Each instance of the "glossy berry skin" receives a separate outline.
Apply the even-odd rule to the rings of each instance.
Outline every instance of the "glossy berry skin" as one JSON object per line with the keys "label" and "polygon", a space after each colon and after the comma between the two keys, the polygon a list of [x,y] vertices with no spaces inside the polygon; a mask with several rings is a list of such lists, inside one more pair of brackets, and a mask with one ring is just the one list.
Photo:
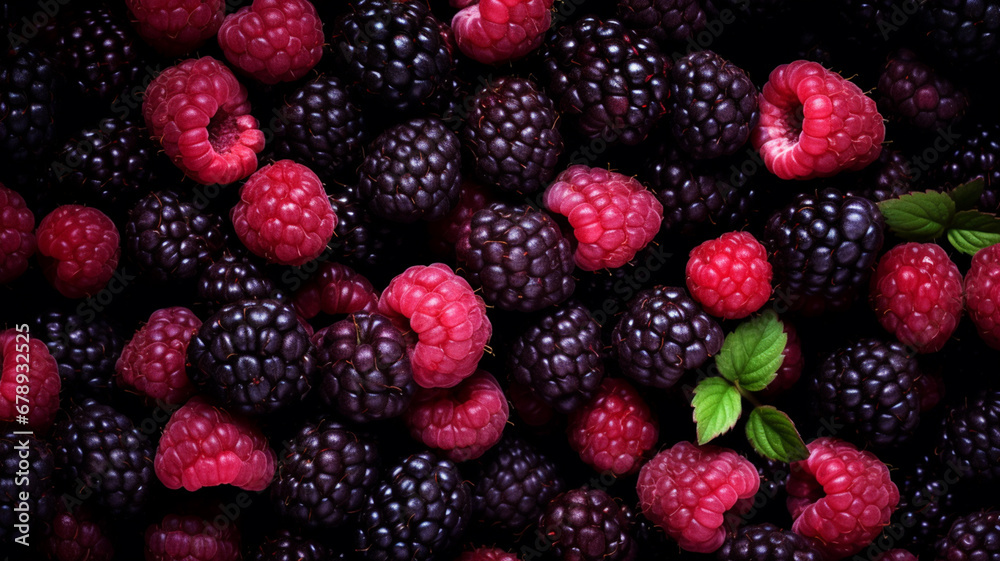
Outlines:
{"label": "glossy berry skin", "polygon": [[600,473],[610,473],[619,478],[637,472],[649,453],[656,444],[659,433],[659,424],[639,391],[625,380],[618,378],[605,378],[593,399],[588,403],[573,412],[568,419],[567,430],[570,446],[578,453],[583,461]]}
{"label": "glossy berry skin", "polygon": [[765,248],[748,232],[730,232],[716,239],[704,242],[691,251],[686,268],[686,284],[691,295],[709,314],[726,319],[738,319],[746,317],[760,309],[770,297],[772,272]]}
{"label": "glossy berry skin", "polygon": [[991,509],[980,512],[976,512],[957,518],[946,535],[937,544],[937,559],[952,561],[995,561],[1000,558],[1000,543],[997,538],[1000,533],[1000,512]]}
{"label": "glossy berry skin", "polygon": [[708,18],[700,0],[619,0],[618,5],[618,15],[626,25],[641,35],[650,37],[661,44],[669,42],[684,42],[699,32],[704,30]]}
{"label": "glossy berry skin", "polygon": [[634,541],[630,532],[632,514],[626,506],[620,504],[604,490],[581,487],[562,494],[551,501],[538,522],[539,531],[549,540],[556,556],[563,560],[596,561],[626,561],[634,558],[636,554]]}
{"label": "glossy berry skin", "polygon": [[1000,349],[1000,280],[1000,245],[993,245],[979,251],[974,255],[971,266],[964,278],[964,288],[966,309],[980,336],[986,344],[995,349]]}
{"label": "glossy berry skin", "polygon": [[325,260],[313,275],[293,296],[293,302],[299,315],[307,320],[313,318],[321,312],[330,315],[351,314],[361,312],[373,312],[377,309],[378,295],[369,280],[346,265]]}
{"label": "glossy berry skin", "polygon": [[245,6],[225,18],[218,34],[218,41],[228,61],[242,72],[265,84],[294,81],[309,72],[321,59],[324,41],[323,26],[314,6],[307,0],[254,0],[250,6]]}
{"label": "glossy berry skin", "polygon": [[45,343],[52,356],[57,362],[62,385],[60,391],[63,397],[81,396],[92,397],[105,401],[110,397],[114,384],[115,365],[120,355],[125,342],[117,326],[102,314],[93,315],[87,308],[82,313],[62,311],[57,308],[44,311],[36,317],[31,327],[31,336]]}
{"label": "glossy berry skin", "polygon": [[[53,476],[56,468],[54,455],[50,445],[46,440],[30,435],[16,435],[5,426],[0,432],[0,545],[8,551],[16,551],[24,546],[15,542],[22,534],[15,524],[24,524],[25,520],[20,520],[26,505],[30,516],[27,522],[28,526],[29,544],[34,544],[35,539],[42,540],[47,536],[58,513],[57,509],[62,500],[56,490],[56,482]],[[28,480],[23,479],[25,470],[29,473]],[[27,498],[21,501],[21,493],[27,493]]]}
{"label": "glossy berry skin", "polygon": [[879,104],[888,115],[892,115],[918,128],[934,130],[947,127],[958,122],[965,112],[969,102],[965,94],[961,91],[949,80],[938,73],[930,66],[920,61],[915,53],[906,49],[901,49],[891,55],[879,79],[878,90],[880,95]]}
{"label": "glossy berry skin", "polygon": [[485,64],[498,64],[520,58],[534,50],[541,44],[545,34],[551,25],[553,0],[481,0],[477,2],[467,2],[462,0],[457,3],[465,5],[454,17],[451,23],[457,45],[467,57]]}
{"label": "glossy berry skin", "polygon": [[227,252],[204,267],[199,275],[197,289],[199,301],[204,302],[213,312],[227,304],[246,299],[260,299],[277,295],[278,291],[262,266],[248,256],[237,256]]}
{"label": "glossy berry skin", "polygon": [[793,532],[781,529],[769,522],[740,528],[734,536],[729,536],[716,553],[717,561],[823,561],[821,554],[803,537]]}
{"label": "glossy berry skin", "polygon": [[226,3],[222,0],[125,0],[132,20],[140,36],[162,54],[173,57],[189,53],[216,35],[224,21]]}
{"label": "glossy berry skin", "polygon": [[35,253],[37,246],[34,230],[35,226],[34,215],[28,207],[20,194],[6,187],[0,182],[0,285],[11,281],[19,277],[27,270],[29,263],[28,259]]}
{"label": "glossy berry skin", "polygon": [[145,560],[150,561],[237,561],[240,557],[240,534],[236,524],[220,525],[196,515],[180,515],[168,514],[159,522],[148,527],[145,533]]}
{"label": "glossy berry skin", "polygon": [[193,312],[183,307],[170,307],[153,312],[146,324],[139,329],[125,346],[115,368],[118,385],[152,400],[159,400],[167,404],[182,405],[195,390],[188,376],[186,369],[187,349],[191,339],[203,323]]}
{"label": "glossy berry skin", "polygon": [[62,30],[55,47],[60,68],[69,80],[73,94],[96,100],[103,104],[109,104],[139,76],[140,68],[138,64],[139,52],[134,44],[136,37],[126,21],[120,20],[117,13],[105,8],[83,10]]}
{"label": "glossy berry skin", "polygon": [[[5,55],[0,63],[0,114],[5,116],[0,122],[0,162],[22,165],[42,156],[54,141],[57,130],[56,115],[58,111],[57,94],[60,81],[58,67],[42,53],[30,47],[23,46],[19,48],[5,49]],[[30,19],[36,11],[27,14]]]}
{"label": "glossy berry skin", "polygon": [[482,459],[481,476],[474,487],[473,512],[478,520],[518,533],[535,524],[551,500],[565,489],[565,481],[556,463],[541,450],[514,434],[508,432],[497,446],[491,449]]}
{"label": "glossy berry skin", "polygon": [[1000,454],[1000,391],[987,391],[973,396],[966,402],[952,408],[947,412],[939,437],[937,450],[944,463],[963,476],[970,476],[980,481],[1000,480],[1000,464],[996,461]]}
{"label": "glossy berry skin", "polygon": [[36,232],[40,262],[47,279],[66,298],[80,298],[94,295],[106,286],[113,276],[120,257],[120,238],[117,228],[108,216],[96,209],[79,205],[61,205],[41,220]]}
{"label": "glossy berry skin", "polygon": [[277,535],[269,538],[257,549],[251,552],[243,558],[252,561],[323,561],[333,558],[329,548],[320,541],[310,538],[303,537],[287,530],[281,530]]}

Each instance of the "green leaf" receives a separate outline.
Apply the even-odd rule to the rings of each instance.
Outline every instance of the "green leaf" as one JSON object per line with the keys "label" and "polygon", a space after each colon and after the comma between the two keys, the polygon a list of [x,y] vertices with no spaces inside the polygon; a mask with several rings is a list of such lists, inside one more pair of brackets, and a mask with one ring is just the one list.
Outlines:
{"label": "green leaf", "polygon": [[806,459],[809,453],[803,441],[790,418],[784,413],[771,406],[758,406],[751,411],[746,426],[747,437],[751,444],[757,452],[768,458],[789,463],[795,461]]}
{"label": "green leaf", "polygon": [[741,395],[735,387],[723,378],[715,377],[710,377],[702,380],[695,389],[692,401],[694,419],[696,423],[697,438],[699,444],[704,444],[732,429],[741,415],[742,410]]}
{"label": "green leaf", "polygon": [[985,188],[985,183],[983,178],[978,178],[960,185],[947,193],[954,202],[958,210],[965,210],[974,208],[978,202]]}
{"label": "green leaf", "polygon": [[783,359],[782,353],[787,342],[787,336],[783,330],[783,324],[771,309],[754,318],[739,325],[735,331],[727,336],[716,358],[716,365],[720,372],[726,379],[738,384],[747,391],[761,391],[774,379]]}
{"label": "green leaf", "polygon": [[947,234],[949,242],[959,251],[973,256],[978,250],[1000,243],[1000,218],[993,215],[974,210],[970,210],[957,213]]}
{"label": "green leaf", "polygon": [[944,234],[956,212],[956,203],[948,194],[932,191],[909,193],[898,198],[881,201],[878,205],[890,229],[901,237],[909,241],[929,241]]}

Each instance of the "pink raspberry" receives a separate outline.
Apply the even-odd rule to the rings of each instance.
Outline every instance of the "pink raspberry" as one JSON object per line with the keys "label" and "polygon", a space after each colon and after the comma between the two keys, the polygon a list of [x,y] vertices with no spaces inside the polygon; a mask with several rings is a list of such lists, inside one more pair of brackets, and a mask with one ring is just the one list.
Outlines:
{"label": "pink raspberry", "polygon": [[807,445],[810,454],[808,459],[792,463],[786,487],[788,494],[787,505],[794,521],[791,530],[811,540],[827,559],[839,559],[859,553],[880,534],[898,503],[900,496],[896,485],[891,481],[888,468],[873,454],[859,450],[848,442],[828,437],[820,437]]}
{"label": "pink raspberry", "polygon": [[11,328],[0,332],[0,422],[13,422],[23,415],[27,418],[27,423],[17,423],[28,428],[44,431],[52,425],[59,407],[61,380],[56,362],[43,342],[30,336],[30,331]]}
{"label": "pink raspberry", "polygon": [[760,309],[769,299],[771,292],[772,268],[767,259],[767,250],[749,232],[729,232],[718,238],[704,242],[691,251],[686,267],[686,284],[691,295],[709,314],[726,319],[738,319],[746,317]]}
{"label": "pink raspberry", "polygon": [[842,171],[862,169],[878,158],[886,134],[882,116],[878,113],[875,101],[864,94],[858,86],[816,62],[800,60],[776,67],[771,73],[760,98],[760,121],[751,134],[752,145],[762,154],[766,168],[782,179],[807,179],[832,176]]}
{"label": "pink raspberry", "polygon": [[376,311],[378,306],[378,295],[368,279],[346,265],[328,262],[324,262],[319,269],[294,295],[293,303],[299,315],[306,319],[310,319],[322,312],[329,315],[350,314],[361,312],[371,313]]}
{"label": "pink raspberry", "polygon": [[940,246],[932,243],[907,243],[894,247],[881,257],[871,281],[870,295],[873,308],[882,326],[895,335],[899,341],[921,353],[935,352],[943,347],[958,325],[964,307],[962,277],[957,267]]}
{"label": "pink raspberry", "polygon": [[185,307],[171,307],[155,311],[144,326],[139,329],[124,348],[116,364],[116,380],[119,386],[132,390],[153,400],[161,400],[168,404],[180,405],[195,391],[186,371],[187,349],[192,336],[197,332],[203,322]]}
{"label": "pink raspberry", "polygon": [[485,64],[503,63],[522,57],[532,51],[540,45],[551,24],[551,8],[554,0],[477,0],[452,0],[453,7],[463,7],[452,19],[452,28],[459,48],[466,56]]}
{"label": "pink raspberry", "polygon": [[893,549],[886,551],[877,557],[874,561],[919,561],[917,556],[910,552],[904,549]]}
{"label": "pink raspberry", "polygon": [[64,501],[59,501],[58,511],[51,524],[51,532],[45,544],[45,548],[52,560],[59,561],[112,561],[114,557],[114,548],[105,528],[93,518],[89,510],[78,504],[72,510],[68,510]]}
{"label": "pink raspberry", "polygon": [[210,56],[197,59],[188,59],[163,71],[147,87],[143,104],[143,114],[146,125],[153,137],[159,139],[167,155],[188,177],[202,184],[227,184],[249,176],[257,167],[257,155],[264,148],[264,134],[258,128],[258,122],[250,113],[247,90],[224,64]]}
{"label": "pink raspberry", "polygon": [[196,491],[202,487],[230,484],[249,491],[261,491],[269,486],[274,475],[276,466],[276,455],[269,447],[266,437],[246,419],[236,417],[223,410],[213,406],[200,396],[196,396],[172,414],[160,438],[154,461],[154,469],[160,481],[170,489],[184,488],[189,491]]}
{"label": "pink raspberry", "polygon": [[599,168],[592,168],[582,165],[573,165],[557,176],[553,184],[549,186],[544,195],[545,206],[552,211],[566,216],[574,230],[574,236],[578,244],[575,255],[576,265],[584,270],[593,271],[600,269],[620,267],[629,261],[655,237],[662,221],[663,211],[661,203],[634,178]]}
{"label": "pink raspberry", "polygon": [[665,530],[684,550],[701,553],[713,552],[721,546],[727,536],[724,526],[726,512],[735,507],[740,499],[750,499],[756,494],[760,483],[759,474],[752,463],[732,450],[711,445],[699,446],[682,441],[656,455],[642,467],[639,473],[637,489],[643,512],[648,519]]}
{"label": "pink raspberry", "polygon": [[482,547],[469,551],[464,552],[454,561],[521,561],[516,555],[499,548],[491,547]]}
{"label": "pink raspberry", "polygon": [[981,249],[974,256],[969,270],[965,275],[964,284],[966,308],[982,339],[992,348],[1000,350],[1000,244]]}
{"label": "pink raspberry", "polygon": [[171,57],[186,55],[216,35],[224,20],[226,4],[223,0],[126,0],[126,4],[131,14],[133,22],[140,36],[157,51]]}
{"label": "pink raspberry", "polygon": [[570,445],[580,456],[583,461],[598,471],[611,473],[617,477],[627,476],[638,471],[646,456],[656,444],[659,431],[658,423],[640,394],[633,386],[623,379],[604,378],[593,399],[570,415],[567,427]]}
{"label": "pink raspberry", "polygon": [[149,526],[145,534],[145,561],[237,561],[240,557],[240,535],[235,523],[222,524],[213,520],[204,519],[200,516],[188,515],[183,516],[167,514],[160,523]]}
{"label": "pink raspberry", "polygon": [[391,319],[400,330],[406,332],[414,379],[417,384],[425,388],[452,387],[474,373],[492,334],[492,326],[487,316],[484,300],[474,293],[469,283],[446,265],[438,263],[427,266],[412,266],[393,279],[380,297],[378,312]]}
{"label": "pink raspberry", "polygon": [[444,389],[419,389],[405,414],[405,420],[413,438],[432,448],[440,450],[450,460],[460,462],[480,457],[500,440],[509,415],[507,400],[496,379],[487,372],[480,370],[453,387]]}
{"label": "pink raspberry", "polygon": [[35,226],[34,214],[28,209],[24,200],[21,195],[0,183],[0,284],[5,284],[17,278],[28,269],[28,259],[34,254],[37,245],[34,232]]}
{"label": "pink raspberry", "polygon": [[800,379],[804,365],[804,358],[801,347],[801,342],[793,325],[788,320],[782,320],[783,330],[787,337],[786,345],[782,352],[783,360],[774,379],[761,393],[766,396],[774,396],[790,388]]}
{"label": "pink raspberry", "polygon": [[218,34],[218,41],[228,61],[244,73],[265,84],[294,81],[309,72],[319,61],[323,53],[324,36],[322,23],[313,4],[306,0],[254,0],[250,6],[242,8],[226,17]]}
{"label": "pink raspberry", "polygon": [[46,278],[60,293],[68,298],[79,298],[93,295],[103,289],[114,274],[120,258],[119,233],[111,219],[97,209],[78,205],[62,205],[43,218],[36,233],[41,264]]}
{"label": "pink raspberry", "polygon": [[231,211],[231,218],[238,237],[253,253],[277,264],[300,266],[320,256],[333,236],[337,218],[319,177],[307,167],[290,160],[281,160],[257,170],[241,187],[240,200]]}

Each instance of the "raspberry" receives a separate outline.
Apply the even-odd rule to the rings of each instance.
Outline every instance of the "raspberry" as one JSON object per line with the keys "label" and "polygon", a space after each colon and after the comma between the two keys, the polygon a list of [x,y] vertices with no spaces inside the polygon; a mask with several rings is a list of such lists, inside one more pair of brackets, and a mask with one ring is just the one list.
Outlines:
{"label": "raspberry", "polygon": [[543,536],[551,545],[556,557],[566,561],[627,561],[635,557],[635,543],[630,532],[632,513],[626,506],[618,504],[613,497],[603,490],[583,487],[563,493],[551,501],[538,522],[538,527]]}
{"label": "raspberry", "polygon": [[192,337],[199,329],[202,323],[191,311],[183,307],[172,307],[155,311],[144,326],[138,330],[122,351],[115,367],[118,385],[151,399],[174,405],[181,405],[195,390],[186,373],[187,348]]}
{"label": "raspberry", "polygon": [[768,262],[766,249],[749,232],[730,232],[716,239],[704,242],[692,250],[686,266],[686,285],[692,296],[709,314],[726,319],[738,319],[746,317],[760,309],[769,298],[771,293],[772,268]]}
{"label": "raspberry", "polygon": [[183,61],[163,71],[146,87],[142,110],[146,126],[154,137],[158,137],[167,155],[190,178],[201,184],[228,184],[250,175],[257,167],[257,155],[264,147],[264,134],[257,128],[258,122],[250,113],[247,90],[224,64],[210,56]]}
{"label": "raspberry", "polygon": [[775,377],[761,393],[765,396],[773,396],[791,388],[800,379],[804,365],[804,358],[799,337],[795,328],[788,320],[782,320],[783,330],[787,337],[786,344],[782,352],[783,359]]}
{"label": "raspberry", "polygon": [[347,266],[337,263],[325,262],[320,265],[319,270],[293,295],[293,303],[299,315],[307,320],[313,318],[322,312],[329,315],[352,314],[359,312],[375,312],[378,304],[378,296],[369,280]]}
{"label": "raspberry", "polygon": [[474,487],[473,512],[485,523],[498,526],[520,534],[530,525],[535,524],[549,502],[564,490],[565,484],[556,464],[528,442],[508,432],[497,446],[487,453],[482,466],[481,477]]}
{"label": "raspberry", "polygon": [[518,557],[512,553],[507,552],[502,549],[494,547],[482,547],[469,551],[465,551],[454,560],[457,561],[519,561]]}
{"label": "raspberry", "polygon": [[866,96],[858,86],[815,62],[801,60],[776,67],[771,73],[760,98],[760,122],[751,135],[752,144],[761,154],[767,169],[782,179],[807,179],[832,176],[844,170],[860,170],[878,158],[885,135],[885,127],[874,100]]}
{"label": "raspberry", "polygon": [[662,220],[662,204],[635,179],[600,168],[592,168],[582,165],[573,165],[557,176],[553,184],[548,187],[544,195],[545,207],[568,218],[578,244],[575,255],[577,266],[586,271],[620,267],[632,259],[636,253],[650,243],[658,231]]}
{"label": "raspberry", "polygon": [[[0,422],[11,422],[26,416],[27,423],[18,423],[37,430],[43,430],[51,426],[59,409],[59,396],[61,381],[57,364],[46,346],[41,340],[30,337],[30,331],[18,327],[0,332],[0,412]],[[28,411],[24,412],[24,403],[29,404]],[[19,390],[27,388],[27,395]]]}
{"label": "raspberry", "polygon": [[736,506],[738,500],[752,498],[759,488],[760,478],[753,464],[732,450],[711,445],[699,446],[683,441],[656,455],[640,469],[637,490],[644,515],[678,541],[681,548],[691,552],[707,553],[715,551],[723,544],[726,536],[724,525],[726,512]]}
{"label": "raspberry", "polygon": [[624,379],[605,378],[593,399],[570,415],[567,428],[570,445],[580,456],[584,462],[601,472],[609,472],[616,477],[628,476],[637,471],[648,453],[656,444],[659,432],[658,422],[638,391]]}
{"label": "raspberry", "polygon": [[1000,349],[1000,282],[996,281],[1000,278],[1000,245],[993,245],[979,251],[973,257],[971,266],[964,278],[964,287],[966,303],[966,309],[980,336],[991,348]]}
{"label": "raspberry", "polygon": [[177,57],[191,52],[216,35],[223,22],[226,4],[223,0],[125,0],[134,24],[140,36],[162,54],[172,57]]}
{"label": "raspberry", "polygon": [[919,561],[917,556],[906,550],[897,548],[886,551],[876,558],[874,561]]}
{"label": "raspberry", "polygon": [[522,57],[538,47],[551,24],[551,10],[554,0],[461,0],[457,2],[464,7],[454,17],[451,24],[458,46],[465,55],[484,64],[504,63]]}
{"label": "raspberry", "polygon": [[91,515],[90,511],[79,506],[71,510],[63,506],[52,521],[52,533],[45,544],[45,548],[54,561],[114,561],[114,547],[106,528]]}
{"label": "raspberry", "polygon": [[231,210],[231,218],[236,232],[242,242],[255,254],[277,264],[299,266],[320,256],[333,235],[337,219],[319,177],[308,168],[291,160],[280,160],[253,173],[240,189],[240,201]]}
{"label": "raspberry", "polygon": [[148,527],[145,533],[145,561],[237,561],[240,557],[240,535],[236,524],[228,524],[222,525],[195,515],[181,515],[168,514],[159,522]]}
{"label": "raspberry", "polygon": [[880,258],[871,282],[871,302],[880,323],[901,342],[921,353],[935,352],[943,347],[957,327],[964,305],[961,273],[942,248],[935,243],[910,243],[895,246]]}
{"label": "raspberry", "polygon": [[466,281],[457,275],[446,265],[438,263],[427,266],[412,266],[393,279],[380,297],[378,312],[388,317],[408,336],[407,340],[414,378],[418,385],[426,388],[455,386],[463,379],[473,374],[492,334],[492,326],[486,314],[485,304]]}
{"label": "raspberry", "polygon": [[786,487],[789,495],[787,505],[794,521],[791,530],[809,539],[829,559],[838,559],[852,555],[864,549],[887,525],[900,497],[898,489],[891,480],[888,468],[874,455],[865,451],[860,451],[848,442],[828,437],[821,437],[808,443],[809,458],[791,464],[791,473]]}
{"label": "raspberry", "polygon": [[321,59],[324,41],[323,26],[314,6],[308,0],[254,0],[250,6],[246,6],[227,16],[218,32],[218,40],[227,60],[242,72],[265,84],[294,81],[308,73]]}
{"label": "raspberry", "polygon": [[740,528],[735,536],[729,536],[716,553],[717,561],[823,561],[820,553],[803,537],[790,531],[781,529],[769,523]]}
{"label": "raspberry", "polygon": [[7,283],[17,278],[28,269],[28,259],[34,254],[37,245],[34,232],[35,224],[34,215],[27,206],[21,195],[0,183],[0,285]]}
{"label": "raspberry", "polygon": [[428,446],[442,451],[445,457],[456,462],[478,458],[500,440],[509,415],[508,403],[502,390],[494,377],[486,371],[480,370],[453,387],[445,389],[419,389],[404,416],[412,437]]}
{"label": "raspberry", "polygon": [[111,219],[97,209],[78,205],[64,205],[58,207],[42,219],[37,231],[39,258],[47,279],[66,298],[80,298],[96,294],[112,279],[120,257],[119,233]]}
{"label": "raspberry", "polygon": [[155,454],[154,466],[157,477],[167,488],[195,491],[203,487],[230,484],[249,491],[261,491],[269,486],[275,472],[276,455],[268,446],[267,438],[248,422],[212,405],[202,397],[196,396],[172,414],[164,429]]}

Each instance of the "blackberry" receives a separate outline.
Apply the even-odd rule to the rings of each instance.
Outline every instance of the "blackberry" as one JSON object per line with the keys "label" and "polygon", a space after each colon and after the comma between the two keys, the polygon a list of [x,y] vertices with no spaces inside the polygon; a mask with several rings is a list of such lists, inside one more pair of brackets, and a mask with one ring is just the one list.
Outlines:
{"label": "blackberry", "polygon": [[444,217],[456,204],[460,195],[460,143],[457,136],[439,120],[432,118],[418,118],[395,126],[382,133],[371,145],[361,166],[360,173],[359,194],[373,213],[385,219],[403,223],[410,223],[420,220],[433,221]]}
{"label": "blackberry", "polygon": [[246,557],[250,561],[326,561],[330,559],[336,559],[330,550],[321,542],[317,540],[303,537],[292,533],[286,530],[282,530],[276,535],[268,539]]}
{"label": "blackberry", "polygon": [[970,129],[964,132],[951,153],[942,157],[943,162],[935,179],[938,185],[947,185],[956,186],[980,177],[984,178],[985,188],[979,200],[979,209],[988,212],[1000,212],[1000,125],[982,122],[977,123]]}
{"label": "blackberry", "polygon": [[317,332],[312,339],[315,345],[318,368],[318,392],[324,403],[354,422],[365,422],[396,417],[403,413],[412,399],[417,387],[413,379],[406,341],[403,333],[387,318],[378,314],[357,313]]}
{"label": "blackberry", "polygon": [[[23,511],[23,507],[19,507],[22,493],[28,493],[29,524],[29,540],[36,541],[48,534],[59,500],[55,492],[53,476],[55,467],[53,454],[47,442],[30,436],[14,434],[0,431],[0,542],[8,551],[24,546],[15,543],[14,539],[22,534],[15,529],[15,525],[22,523],[16,510]],[[27,461],[27,470],[22,466]]]}
{"label": "blackberry", "polygon": [[987,510],[985,511],[972,513],[957,519],[951,527],[947,535],[937,543],[937,559],[946,559],[952,561],[1000,561],[1000,511]]}
{"label": "blackberry", "polygon": [[484,184],[505,192],[528,194],[544,189],[554,178],[559,157],[563,149],[563,141],[557,125],[558,116],[551,100],[527,79],[515,77],[502,77],[489,83],[476,94],[462,130],[462,138],[474,158],[475,175]]}
{"label": "blackberry", "polygon": [[508,357],[508,370],[511,379],[532,389],[536,395],[560,413],[568,413],[587,403],[596,393],[604,376],[604,364],[601,357],[601,328],[585,307],[577,303],[571,303],[559,309],[549,312],[531,325],[513,342]]}
{"label": "blackberry", "polygon": [[315,370],[315,361],[309,337],[292,306],[275,299],[237,301],[227,305],[204,321],[199,331],[191,340],[188,347],[189,375],[193,382],[234,411],[246,414],[267,414],[292,407],[301,402],[310,389]]}
{"label": "blackberry", "polygon": [[672,106],[671,132],[679,147],[697,159],[710,159],[736,153],[747,141],[760,116],[757,88],[743,70],[712,51],[700,51],[688,55],[676,61],[670,73],[671,102]]}
{"label": "blackberry", "polygon": [[132,259],[149,279],[158,282],[195,278],[203,266],[211,262],[220,254],[226,243],[222,219],[217,215],[200,210],[197,205],[181,198],[180,194],[170,191],[156,191],[142,198],[133,209],[125,229],[126,245]]}
{"label": "blackberry", "polygon": [[104,509],[114,516],[133,516],[143,511],[150,496],[154,480],[153,462],[155,447],[146,434],[140,431],[129,418],[112,407],[90,399],[84,399],[70,407],[64,416],[57,421],[51,433],[59,481],[77,490],[77,500],[85,500],[93,494],[97,506]]}
{"label": "blackberry", "polygon": [[862,441],[877,447],[895,446],[907,442],[912,436],[919,422],[920,398],[916,381],[920,376],[916,356],[901,343],[880,341],[875,339],[861,339],[827,356],[817,370],[811,388],[818,401],[816,414],[821,417],[831,417],[835,423],[842,423],[849,430],[854,430]]}
{"label": "blackberry", "polygon": [[981,480],[990,480],[1000,478],[1000,391],[991,391],[978,394],[974,399],[952,408],[947,413],[940,436],[938,450],[943,462],[957,470],[961,476],[972,476]]}
{"label": "blackberry", "polygon": [[927,36],[934,51],[939,54],[950,64],[970,67],[993,60],[1000,51],[1000,2],[988,0],[928,0],[919,11],[919,31]]}
{"label": "blackberry", "polygon": [[369,497],[366,507],[362,511],[356,534],[357,550],[364,550],[366,559],[375,561],[398,560],[422,561],[432,559],[455,543],[464,532],[471,516],[471,487],[462,477],[454,463],[426,452],[411,455],[392,468]]}
{"label": "blackberry", "polygon": [[[900,490],[900,501],[893,516],[893,524],[887,528],[885,534],[892,532],[896,546],[911,550],[915,553],[932,554],[932,550],[938,537],[945,535],[954,518],[954,511],[957,504],[955,490],[944,478],[944,469],[935,455],[924,455],[911,464],[901,469],[899,475],[892,478]],[[901,537],[898,531],[899,526],[906,529]]]}
{"label": "blackberry", "polygon": [[769,523],[741,527],[735,535],[729,535],[723,544],[716,552],[716,558],[720,561],[820,561],[824,558],[805,538],[793,532],[781,529]]}
{"label": "blackberry", "polygon": [[104,521],[95,518],[89,509],[79,506],[72,508],[60,504],[52,525],[52,534],[46,542],[45,547],[50,559],[57,561],[113,561],[115,550]]}
{"label": "blackberry", "polygon": [[635,545],[630,532],[632,514],[626,506],[620,505],[605,491],[583,487],[559,495],[549,503],[537,525],[542,534],[552,540],[552,546],[554,554],[563,560],[596,561],[617,561],[626,560],[635,555],[634,549]]}
{"label": "blackberry", "polygon": [[0,162],[8,162],[18,165],[40,157],[51,145],[55,136],[55,126],[57,71],[54,64],[39,52],[27,47],[21,47],[10,51],[0,48],[0,120]]}
{"label": "blackberry", "polygon": [[707,22],[707,15],[700,0],[618,0],[618,15],[625,24],[639,34],[650,37],[661,44],[668,42],[684,42],[694,37],[696,33],[704,30]]}
{"label": "blackberry", "polygon": [[857,175],[856,188],[846,194],[851,195],[859,195],[876,202],[899,197],[911,192],[914,187],[915,177],[911,163],[903,153],[897,150],[883,149],[877,161]]}
{"label": "blackberry", "polygon": [[672,387],[686,371],[699,368],[721,349],[724,335],[718,323],[701,309],[683,288],[658,286],[638,292],[613,330],[612,341],[623,374],[644,385],[665,389]]}
{"label": "blackberry", "polygon": [[661,118],[667,114],[669,58],[662,54],[651,39],[639,37],[617,20],[602,21],[593,17],[586,17],[573,24],[559,27],[546,42],[545,67],[549,76],[548,89],[562,115],[574,115],[578,130],[586,137],[592,139],[600,138],[610,144],[617,142],[631,146],[642,142]]}
{"label": "blackberry", "polygon": [[331,204],[338,219],[333,239],[328,246],[334,256],[355,267],[364,270],[390,265],[398,264],[398,258],[409,253],[414,240],[389,222],[373,217],[359,197],[357,186],[341,186],[330,189]]}
{"label": "blackberry", "polygon": [[110,397],[114,386],[115,367],[125,342],[119,330],[102,315],[96,314],[92,309],[85,309],[81,312],[71,312],[52,310],[41,313],[34,318],[32,336],[44,342],[50,353],[56,361],[61,380],[61,395],[66,399],[78,396],[106,399]]}
{"label": "blackberry", "polygon": [[237,256],[227,252],[213,262],[204,267],[199,276],[197,289],[198,297],[206,303],[212,311],[228,304],[242,300],[268,298],[278,294],[274,284],[263,269],[247,256]]}
{"label": "blackberry", "polygon": [[140,71],[135,33],[127,21],[122,21],[106,7],[82,10],[61,32],[55,47],[60,70],[67,76],[72,94],[108,104],[128,86],[134,84]]}
{"label": "blackberry", "polygon": [[576,284],[572,276],[575,265],[571,243],[563,236],[557,223],[548,215],[527,205],[513,206],[495,202],[472,216],[468,243],[458,243],[458,260],[463,262],[467,278],[474,288],[482,288],[482,295],[486,302],[504,310],[527,312],[536,311],[564,301],[572,295]]}
{"label": "blackberry", "polygon": [[945,128],[958,122],[968,106],[968,100],[963,92],[959,91],[950,80],[940,75],[930,66],[920,61],[915,53],[906,49],[900,49],[891,55],[879,79],[878,86],[880,111],[884,114],[893,115],[911,125],[923,129],[936,129]]}
{"label": "blackberry", "polygon": [[341,526],[364,506],[368,493],[377,481],[379,459],[376,444],[333,421],[324,420],[317,423],[308,423],[299,430],[287,455],[280,459],[275,483],[271,487],[272,502],[278,515],[290,522],[309,529],[326,529]]}
{"label": "blackberry", "polygon": [[875,261],[884,241],[884,220],[875,203],[862,197],[841,194],[837,189],[829,188],[818,192],[798,194],[791,203],[773,213],[766,223],[761,241],[767,249],[774,272],[775,295],[791,310],[816,315],[826,310],[842,311],[851,305],[866,286]]}
{"label": "blackberry", "polygon": [[353,100],[346,85],[337,76],[321,76],[297,89],[279,110],[274,128],[273,148],[276,159],[291,159],[305,165],[324,178],[333,178],[342,173],[353,171],[360,158],[365,137],[365,119],[360,107]]}
{"label": "blackberry", "polygon": [[519,534],[537,521],[550,501],[564,490],[565,483],[556,465],[538,449],[519,437],[507,434],[495,448],[491,450],[483,461],[483,466],[472,500],[474,514],[484,523],[497,526]]}

